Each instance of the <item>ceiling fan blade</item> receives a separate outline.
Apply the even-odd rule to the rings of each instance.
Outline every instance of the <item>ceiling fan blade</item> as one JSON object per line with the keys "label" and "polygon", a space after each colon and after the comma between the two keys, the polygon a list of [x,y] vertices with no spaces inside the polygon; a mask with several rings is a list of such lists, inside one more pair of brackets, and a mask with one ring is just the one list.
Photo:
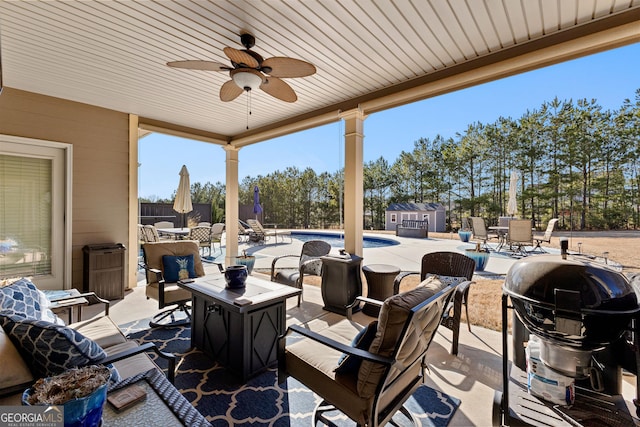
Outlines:
{"label": "ceiling fan blade", "polygon": [[284,78],[288,78],[303,77],[311,75],[316,72],[315,66],[308,62],[297,59],[282,57],[273,57],[267,59],[262,62],[261,67],[263,68],[267,67],[271,68],[271,72],[263,71],[273,77]]}
{"label": "ceiling fan blade", "polygon": [[196,70],[213,71],[227,71],[231,69],[231,67],[215,61],[197,60],[185,60],[181,61],[177,61],[167,62],[168,67],[179,68]]}
{"label": "ceiling fan blade", "polygon": [[246,66],[248,68],[256,68],[260,65],[256,59],[248,53],[229,47],[225,47],[223,50],[226,56],[233,62],[242,66]]}
{"label": "ceiling fan blade", "polygon": [[279,78],[271,77],[266,77],[260,87],[263,91],[272,96],[286,102],[294,102],[297,100],[297,96],[293,89],[285,82]]}
{"label": "ceiling fan blade", "polygon": [[236,99],[239,95],[243,93],[243,89],[238,86],[233,80],[229,80],[221,86],[220,91],[220,97],[221,101],[226,102],[232,101],[232,100]]}

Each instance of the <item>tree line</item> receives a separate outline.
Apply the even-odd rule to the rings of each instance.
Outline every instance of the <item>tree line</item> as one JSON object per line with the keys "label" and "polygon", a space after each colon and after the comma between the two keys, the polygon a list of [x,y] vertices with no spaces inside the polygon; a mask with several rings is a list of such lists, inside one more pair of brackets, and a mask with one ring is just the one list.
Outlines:
{"label": "tree line", "polygon": [[[559,228],[578,230],[637,228],[640,220],[640,88],[627,100],[616,110],[605,110],[594,99],[564,100],[554,99],[526,112],[519,118],[501,117],[492,123],[473,123],[453,137],[422,138],[415,142],[412,151],[403,151],[393,163],[382,157],[364,164],[364,228],[384,229],[385,211],[391,202],[439,202],[447,207],[449,229],[456,229],[465,216],[481,216],[492,224],[506,212],[511,171],[517,171],[519,176],[517,192],[518,216],[532,219],[537,226],[544,227],[550,218],[559,217]],[[254,186],[259,188],[265,221],[289,228],[332,228],[341,226],[343,171],[316,173],[313,169],[288,168],[263,176],[245,177],[240,184],[239,199],[241,204],[253,205]],[[214,217],[221,219],[224,214],[224,183],[192,184],[193,202],[211,203]]]}

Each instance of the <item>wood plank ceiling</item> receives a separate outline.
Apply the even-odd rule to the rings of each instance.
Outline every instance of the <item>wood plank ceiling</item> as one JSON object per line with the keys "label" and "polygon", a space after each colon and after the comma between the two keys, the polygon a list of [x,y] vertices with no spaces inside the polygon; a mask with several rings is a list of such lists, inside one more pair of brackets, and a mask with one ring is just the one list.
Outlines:
{"label": "wood plank ceiling", "polygon": [[[639,40],[640,0],[335,0],[85,1],[30,1],[0,1],[0,20],[3,84],[7,87],[53,96],[139,115],[142,121],[217,139],[221,144],[231,140],[249,144],[272,135],[265,131],[307,118],[313,124],[337,119],[337,111],[370,103],[368,113],[430,96],[436,92],[424,92],[393,98],[395,92],[407,93],[427,83],[561,43],[620,26],[628,29],[615,42],[562,54],[565,58]],[[227,72],[181,70],[166,67],[167,60],[203,59],[229,63],[222,51],[225,46],[241,49],[239,33],[249,32],[257,38],[254,49],[264,57],[285,56],[306,60],[317,66],[317,73],[310,77],[285,79],[298,94],[298,102],[288,104],[258,90],[252,92],[252,111],[247,132],[247,97],[245,93],[232,102],[221,102],[218,94],[221,85],[230,79]],[[459,83],[443,92],[523,70],[508,66],[505,71]],[[382,97],[391,99],[387,102],[375,102]]]}

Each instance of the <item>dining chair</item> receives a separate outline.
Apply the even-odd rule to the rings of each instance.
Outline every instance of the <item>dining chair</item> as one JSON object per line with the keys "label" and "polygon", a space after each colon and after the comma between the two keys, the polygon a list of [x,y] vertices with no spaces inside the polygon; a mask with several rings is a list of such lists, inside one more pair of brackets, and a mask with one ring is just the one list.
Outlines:
{"label": "dining chair", "polygon": [[509,230],[507,236],[507,243],[515,255],[527,256],[530,253],[526,250],[526,246],[533,246],[532,222],[528,219],[514,219],[509,222]]}
{"label": "dining chair", "polygon": [[558,222],[558,218],[554,218],[549,220],[546,230],[543,236],[539,237],[534,237],[535,243],[535,247],[529,252],[534,252],[539,249],[543,254],[548,252],[541,247],[541,243],[545,242],[550,244],[551,238],[557,222]]}
{"label": "dining chair", "polygon": [[494,249],[488,245],[487,241],[495,238],[499,238],[499,234],[495,233],[490,234],[487,230],[484,219],[480,217],[468,217],[471,221],[472,232],[473,234],[473,239],[481,242],[483,247],[488,250],[492,250]]}

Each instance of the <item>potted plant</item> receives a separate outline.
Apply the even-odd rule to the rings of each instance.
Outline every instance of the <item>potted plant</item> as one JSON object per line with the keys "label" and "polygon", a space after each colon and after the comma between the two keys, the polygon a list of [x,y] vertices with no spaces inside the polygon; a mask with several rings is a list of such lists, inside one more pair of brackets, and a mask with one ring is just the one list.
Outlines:
{"label": "potted plant", "polygon": [[236,257],[236,264],[241,265],[243,265],[247,267],[248,274],[251,274],[254,267],[255,261],[255,256],[251,255],[247,255],[246,250],[243,250],[242,255]]}
{"label": "potted plant", "polygon": [[465,254],[474,260],[476,265],[475,270],[478,271],[484,271],[490,255],[488,250],[482,248],[480,242],[476,242],[475,248],[471,249],[466,249]]}
{"label": "potted plant", "polygon": [[103,408],[106,398],[108,384],[111,373],[110,369],[104,366],[91,365],[87,367],[73,368],[54,376],[40,379],[31,387],[24,392],[22,398],[23,405],[62,405],[64,409],[64,423],[65,427],[71,426],[76,427],[98,427],[101,423]]}

